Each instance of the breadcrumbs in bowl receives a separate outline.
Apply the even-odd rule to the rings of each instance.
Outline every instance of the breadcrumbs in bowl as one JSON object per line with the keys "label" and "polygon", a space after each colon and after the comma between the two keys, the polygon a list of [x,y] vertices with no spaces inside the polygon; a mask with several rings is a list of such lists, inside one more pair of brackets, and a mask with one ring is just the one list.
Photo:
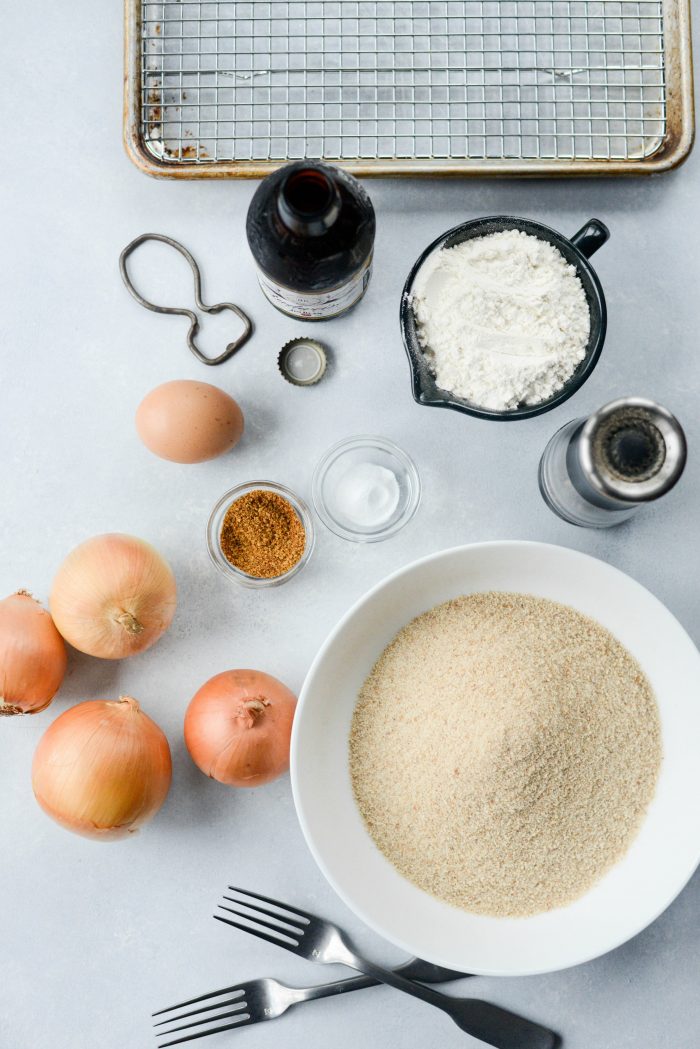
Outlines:
{"label": "breadcrumbs in bowl", "polygon": [[[668,609],[639,583],[610,564],[574,550],[548,544],[509,540],[465,545],[431,554],[400,568],[363,595],[332,630],[313,663],[301,691],[292,734],[291,781],[299,821],[311,852],[329,883],[363,923],[404,952],[456,970],[494,976],[532,975],[580,964],[620,946],[656,919],[687,883],[700,861],[700,825],[697,800],[700,795],[700,701],[700,654],[694,642]],[[376,844],[354,796],[349,740],[359,695],[385,649],[417,617],[452,600],[479,594],[528,595],[580,613],[582,630],[593,622],[594,637],[616,641],[632,658],[626,668],[639,667],[654,693],[650,716],[640,718],[650,728],[630,766],[640,766],[642,789],[650,783],[645,754],[654,760],[655,716],[658,710],[663,757],[651,799],[627,849],[590,889],[568,904],[518,917],[494,916],[450,904],[405,877]],[[442,683],[431,679],[427,662],[418,683],[431,687],[424,696],[427,723],[434,743],[431,793],[438,818],[462,786],[449,752],[463,732]],[[394,722],[385,712],[375,725],[379,734],[403,733],[414,754],[419,722]],[[521,749],[526,756],[552,744],[551,734],[541,740],[540,721],[534,718],[531,745]],[[602,678],[577,674],[576,681],[594,697]],[[424,799],[416,789],[411,800],[425,829]],[[493,883],[474,871],[473,890],[492,890]],[[408,715],[411,697],[404,692],[403,701],[393,707],[398,715]],[[629,693],[643,704],[647,689],[642,680]],[[504,683],[512,680],[513,668],[505,657],[500,668]],[[592,744],[603,722],[595,716],[590,722]],[[377,808],[371,818],[381,819],[382,795],[372,791]],[[505,849],[497,874],[508,873],[509,857]],[[626,713],[635,734],[638,728],[632,708]],[[562,666],[574,654],[561,650]],[[618,768],[613,735],[610,753]],[[552,656],[544,649],[539,652],[546,663]],[[475,771],[485,774],[483,761]],[[500,702],[499,689],[490,693]]]}
{"label": "breadcrumbs in bowl", "polygon": [[404,877],[438,899],[473,913],[497,917],[524,917],[565,906],[588,891],[625,854],[638,832],[655,791],[661,762],[661,729],[655,696],[638,663],[616,638],[596,621],[561,603],[520,593],[485,592],[453,599],[437,606],[408,623],[387,646],[362,687],[353,716],[350,743],[350,770],[356,803],[374,843]]}

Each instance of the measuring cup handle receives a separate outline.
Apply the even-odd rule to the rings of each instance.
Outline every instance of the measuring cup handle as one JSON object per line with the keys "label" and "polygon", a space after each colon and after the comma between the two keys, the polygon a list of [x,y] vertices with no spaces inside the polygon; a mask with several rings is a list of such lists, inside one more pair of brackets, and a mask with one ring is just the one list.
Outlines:
{"label": "measuring cup handle", "polygon": [[600,220],[593,218],[586,223],[581,229],[570,238],[571,243],[588,259],[601,247],[606,243],[610,236],[610,232],[606,225]]}

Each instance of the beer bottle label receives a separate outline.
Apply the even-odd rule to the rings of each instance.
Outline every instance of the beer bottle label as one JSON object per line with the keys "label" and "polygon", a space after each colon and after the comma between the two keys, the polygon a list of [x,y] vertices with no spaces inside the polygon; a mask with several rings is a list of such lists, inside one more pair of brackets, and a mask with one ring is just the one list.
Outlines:
{"label": "beer bottle label", "polygon": [[271,303],[284,313],[301,319],[314,320],[327,319],[342,314],[357,302],[363,295],[368,285],[371,274],[372,259],[371,254],[363,267],[349,280],[334,288],[317,292],[299,292],[278,283],[258,269],[258,277],[261,289]]}

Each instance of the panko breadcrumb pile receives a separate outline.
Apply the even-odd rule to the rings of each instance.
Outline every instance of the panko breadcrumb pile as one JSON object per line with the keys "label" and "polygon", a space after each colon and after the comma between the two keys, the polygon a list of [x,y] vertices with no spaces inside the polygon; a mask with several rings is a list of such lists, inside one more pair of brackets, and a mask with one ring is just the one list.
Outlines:
{"label": "panko breadcrumb pile", "polygon": [[494,916],[528,916],[570,903],[588,890],[630,847],[655,790],[662,754],[659,714],[652,688],[635,659],[604,627],[569,607],[526,594],[493,592],[469,595],[441,604],[410,622],[387,647],[363,685],[353,717],[350,744],[351,775],[356,802],[375,843],[403,876],[439,899],[472,912]]}

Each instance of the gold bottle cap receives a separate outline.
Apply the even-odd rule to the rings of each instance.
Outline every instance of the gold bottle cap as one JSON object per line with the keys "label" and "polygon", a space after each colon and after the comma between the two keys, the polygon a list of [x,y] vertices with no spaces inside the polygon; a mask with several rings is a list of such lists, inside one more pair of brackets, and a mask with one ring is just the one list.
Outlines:
{"label": "gold bottle cap", "polygon": [[287,342],[282,348],[278,356],[278,368],[284,379],[295,386],[307,386],[316,384],[324,376],[327,366],[327,354],[323,344],[312,338],[300,337]]}

